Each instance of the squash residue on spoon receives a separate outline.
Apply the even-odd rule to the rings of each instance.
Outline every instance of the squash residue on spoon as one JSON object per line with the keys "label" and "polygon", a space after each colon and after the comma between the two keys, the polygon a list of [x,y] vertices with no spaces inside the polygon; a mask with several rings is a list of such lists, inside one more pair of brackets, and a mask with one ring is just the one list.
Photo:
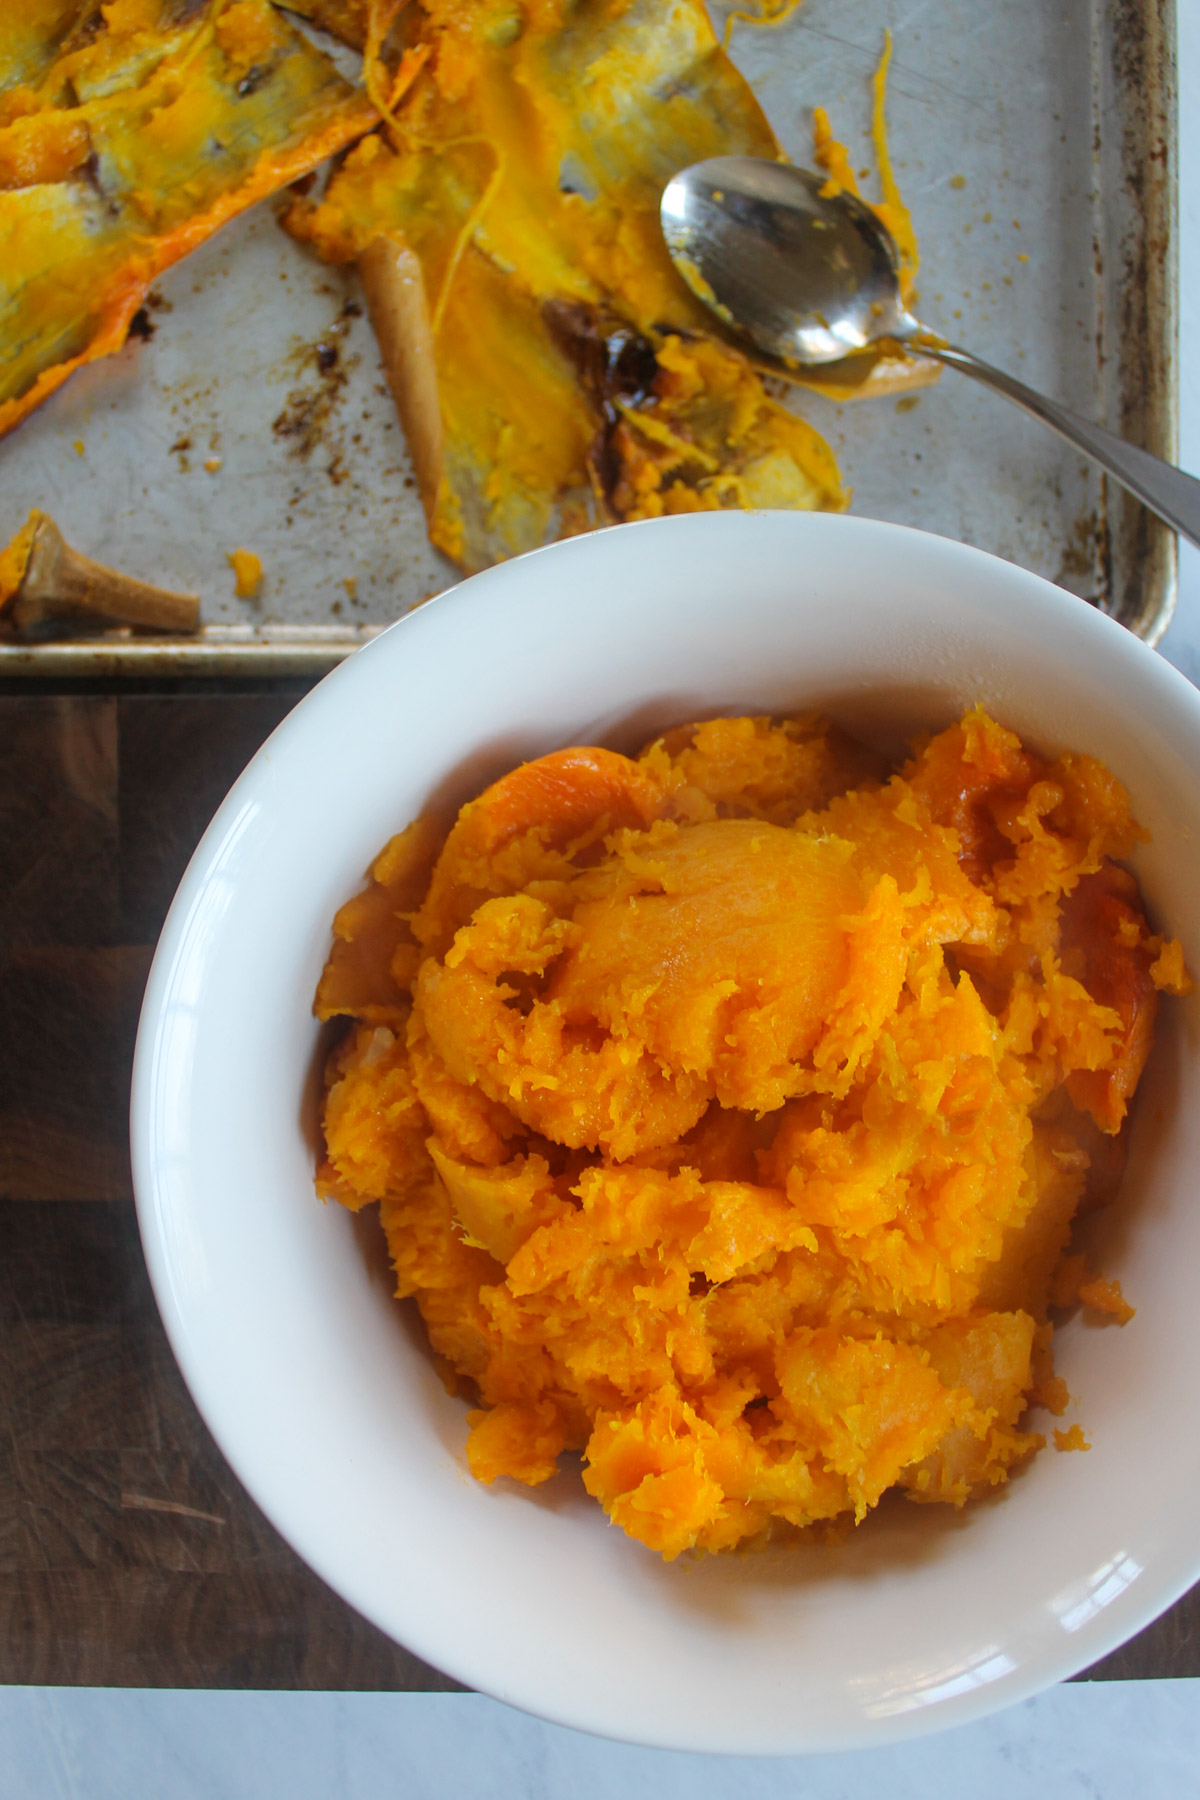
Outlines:
{"label": "squash residue on spoon", "polygon": [[1150,932],[1135,879],[1121,865],[1141,836],[1122,786],[1090,756],[1042,760],[979,710],[921,745],[897,774],[820,718],[715,720],[670,732],[633,760],[599,748],[570,748],[518,768],[463,808],[448,835],[419,820],[384,848],[367,888],[340,911],[315,1010],[352,1021],[329,1061],[319,1191],[354,1210],[378,1202],[401,1296],[415,1296],[444,1378],[473,1399],[467,1457],[479,1480],[546,1481],[564,1449],[583,1451],[585,1487],[626,1532],[668,1558],[867,1513],[889,1488],[957,1505],[1003,1481],[1044,1442],[1023,1421],[1030,1404],[1066,1405],[1051,1369],[1049,1307],[1065,1297],[1124,1321],[1124,1297],[1067,1251],[1076,1209],[1111,1197],[1121,1168],[1128,1107],[1150,1047],[1158,991],[1188,987],[1180,949]]}

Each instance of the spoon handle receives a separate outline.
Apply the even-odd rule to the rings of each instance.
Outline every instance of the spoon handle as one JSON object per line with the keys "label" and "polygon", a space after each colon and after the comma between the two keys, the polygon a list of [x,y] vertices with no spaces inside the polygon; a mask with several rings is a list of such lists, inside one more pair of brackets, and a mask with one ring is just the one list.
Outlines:
{"label": "spoon handle", "polygon": [[1185,539],[1200,546],[1200,481],[1152,454],[1130,444],[1044,396],[959,347],[912,343],[905,347],[961,370],[1015,402],[1095,461]]}

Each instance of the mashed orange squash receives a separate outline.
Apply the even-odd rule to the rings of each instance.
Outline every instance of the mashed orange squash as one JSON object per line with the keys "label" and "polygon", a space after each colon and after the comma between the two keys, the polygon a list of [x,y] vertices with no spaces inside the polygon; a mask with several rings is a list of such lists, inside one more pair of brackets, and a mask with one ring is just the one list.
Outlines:
{"label": "mashed orange squash", "polygon": [[623,1530],[668,1558],[868,1513],[888,1489],[957,1505],[1003,1481],[1044,1442],[1023,1421],[1030,1404],[1066,1404],[1051,1367],[1049,1308],[1060,1290],[1124,1322],[1121,1292],[1067,1253],[1076,1210],[1112,1196],[1120,1169],[1128,1109],[1151,1043],[1158,992],[1187,987],[1180,951],[1150,931],[1135,880],[1121,865],[1141,836],[1120,783],[1090,756],[1039,757],[979,710],[920,745],[898,773],[819,717],[718,719],[674,730],[631,759],[600,748],[569,748],[516,769],[462,809],[448,834],[422,819],[386,845],[365,890],[339,911],[316,1013],[350,1021],[328,1062],[320,1193],[354,1209],[378,1203],[401,1296],[415,1296],[444,1378],[472,1398],[467,1457],[479,1480],[546,1481],[564,1450],[583,1451],[585,1486]]}

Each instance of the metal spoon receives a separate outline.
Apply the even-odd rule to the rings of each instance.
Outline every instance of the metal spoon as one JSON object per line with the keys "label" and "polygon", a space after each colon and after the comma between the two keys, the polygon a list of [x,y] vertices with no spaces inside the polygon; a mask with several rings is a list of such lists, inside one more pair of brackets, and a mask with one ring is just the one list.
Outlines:
{"label": "metal spoon", "polygon": [[1054,402],[960,348],[941,342],[906,310],[899,294],[899,253],[890,233],[865,203],[843,191],[827,193],[827,178],[790,166],[744,155],[703,160],[681,171],[666,186],[660,208],[662,229],[672,261],[699,299],[788,374],[799,366],[827,365],[885,339],[965,372],[1014,401],[1095,461],[1177,532],[1200,545],[1200,481]]}

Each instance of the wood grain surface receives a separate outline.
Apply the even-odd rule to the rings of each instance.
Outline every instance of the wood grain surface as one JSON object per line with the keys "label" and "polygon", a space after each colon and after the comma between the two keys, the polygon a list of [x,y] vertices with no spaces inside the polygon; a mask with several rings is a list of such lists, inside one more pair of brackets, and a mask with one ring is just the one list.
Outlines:
{"label": "wood grain surface", "polygon": [[[294,1555],[246,1495],[201,1421],[171,1357],[149,1288],[133,1214],[127,1144],[128,1082],[137,1015],[153,944],[176,884],[209,818],[237,773],[302,691],[0,695],[0,1683],[445,1690],[457,1685],[389,1641],[330,1592]],[[1089,1674],[1105,1678],[1200,1675],[1200,1588]]]}
{"label": "wood grain surface", "polygon": [[198,1415],[168,1349],[145,1272],[132,1204],[127,1137],[129,1075],[137,1018],[152,948],[175,886],[201,833],[234,777],[298,696],[297,692],[229,695],[61,695],[0,697],[0,1681],[11,1683],[445,1690],[457,1685],[391,1642],[338,1599],[289,1549],[242,1490]]}

